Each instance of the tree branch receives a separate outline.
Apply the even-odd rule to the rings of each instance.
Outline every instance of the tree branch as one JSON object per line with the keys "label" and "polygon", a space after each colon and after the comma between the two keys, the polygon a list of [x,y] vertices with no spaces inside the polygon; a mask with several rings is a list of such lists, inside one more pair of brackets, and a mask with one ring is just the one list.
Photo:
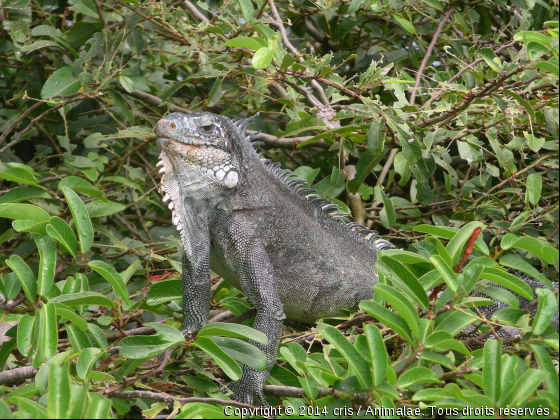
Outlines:
{"label": "tree branch", "polygon": [[409,101],[410,105],[414,105],[416,95],[422,76],[432,52],[435,45],[442,31],[443,27],[446,23],[451,15],[455,10],[458,4],[453,4],[450,8],[446,13],[443,19],[438,26],[430,44],[429,45],[423,60],[417,73],[414,87],[411,93],[411,96]]}

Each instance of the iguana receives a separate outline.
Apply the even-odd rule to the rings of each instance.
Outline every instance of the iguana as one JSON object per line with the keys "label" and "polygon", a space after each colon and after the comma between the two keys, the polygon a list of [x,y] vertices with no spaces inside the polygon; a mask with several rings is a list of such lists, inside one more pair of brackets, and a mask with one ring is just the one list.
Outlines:
{"label": "iguana", "polygon": [[[264,352],[267,358],[266,370],[259,371],[244,365],[242,378],[230,384],[233,400],[251,404],[255,395],[260,405],[266,406],[263,386],[275,361],[283,319],[312,323],[320,318],[343,315],[342,310],[356,310],[360,301],[372,298],[374,285],[378,282],[376,267],[377,251],[395,247],[372,230],[349,220],[336,204],[322,198],[288,170],[281,170],[279,164],[262,158],[256,149],[254,138],[245,136],[245,131],[251,118],[237,121],[209,113],[172,113],[159,121],[154,129],[161,152],[159,161],[163,199],[172,211],[172,221],[180,233],[183,248],[182,293],[185,316],[182,332],[185,337],[192,337],[208,320],[211,292],[210,269],[244,292],[257,310],[253,327],[267,335],[268,345],[253,343]],[[479,308],[487,318],[505,304],[493,298],[495,305]],[[545,286],[539,282],[525,279],[532,289]],[[505,330],[497,334],[506,339],[517,333]],[[517,295],[523,307],[530,302]],[[558,312],[553,321],[558,326]],[[535,304],[530,311],[535,314]]]}
{"label": "iguana", "polygon": [[394,248],[391,244],[363,226],[350,221],[337,205],[322,199],[289,171],[281,171],[279,165],[268,160],[262,160],[251,141],[244,135],[249,119],[235,122],[229,118],[208,113],[185,114],[173,113],[158,121],[155,131],[160,149],[161,192],[172,213],[172,222],[179,231],[184,251],[183,259],[182,290],[185,319],[181,332],[186,336],[192,336],[207,322],[211,295],[210,269],[244,292],[257,310],[253,327],[268,336],[268,345],[253,343],[264,352],[268,361],[265,371],[259,371],[243,365],[243,378],[230,385],[233,399],[252,404],[254,392],[262,406],[266,404],[262,389],[270,370],[274,365],[284,318],[309,324],[320,318],[341,315],[341,309],[356,310],[360,301],[372,298],[377,276],[375,265],[378,249]]}

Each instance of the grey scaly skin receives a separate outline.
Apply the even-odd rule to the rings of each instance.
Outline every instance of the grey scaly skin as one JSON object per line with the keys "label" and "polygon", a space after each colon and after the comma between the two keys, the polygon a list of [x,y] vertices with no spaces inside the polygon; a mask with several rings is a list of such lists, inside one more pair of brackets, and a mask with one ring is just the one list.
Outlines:
{"label": "grey scaly skin", "polygon": [[159,121],[155,129],[161,151],[160,162],[162,176],[161,189],[172,213],[173,223],[179,231],[184,249],[182,286],[185,321],[181,332],[186,336],[192,336],[207,322],[211,295],[210,269],[244,292],[258,311],[253,327],[268,336],[268,345],[253,343],[265,353],[268,361],[266,370],[260,372],[243,365],[243,378],[230,385],[235,400],[252,404],[254,394],[261,405],[266,405],[262,388],[275,361],[283,319],[311,323],[322,317],[343,315],[342,310],[356,310],[360,301],[372,298],[377,276],[375,266],[377,249],[393,246],[359,224],[349,222],[336,205],[321,199],[297,180],[288,180],[292,173],[281,172],[278,166],[268,161],[263,161],[244,133],[248,120],[234,122],[228,118],[207,113],[190,114],[173,113]]}
{"label": "grey scaly skin", "polygon": [[[312,323],[320,318],[343,315],[343,310],[356,310],[360,301],[373,298],[373,285],[378,281],[375,265],[378,251],[395,247],[361,224],[350,222],[335,204],[320,198],[300,180],[294,179],[290,171],[281,171],[279,165],[262,159],[244,133],[249,120],[234,121],[228,118],[208,113],[186,114],[172,113],[158,122],[155,129],[161,151],[159,166],[162,174],[161,189],[163,199],[172,211],[172,221],[179,231],[184,250],[182,289],[185,318],[181,333],[186,337],[192,337],[208,320],[211,292],[210,269],[244,292],[258,311],[253,326],[268,337],[268,344],[251,343],[263,351],[268,359],[266,369],[262,372],[243,365],[243,377],[228,386],[233,392],[232,399],[252,405],[254,395],[262,406],[267,405],[262,388],[275,361],[283,319]],[[496,304],[477,308],[487,318],[505,305],[499,300],[491,298]],[[497,336],[510,340],[519,330],[501,329]],[[534,289],[547,286],[534,280],[524,279]],[[517,294],[523,309],[529,302]],[[551,323],[558,329],[558,312]],[[535,305],[530,312],[535,315]]]}

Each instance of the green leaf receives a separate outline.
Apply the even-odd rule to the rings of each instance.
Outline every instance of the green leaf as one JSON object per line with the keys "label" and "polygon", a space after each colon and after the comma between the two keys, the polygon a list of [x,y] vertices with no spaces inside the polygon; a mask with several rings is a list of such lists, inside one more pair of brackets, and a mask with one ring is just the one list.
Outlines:
{"label": "green leaf", "polygon": [[[10,167],[4,171],[0,172],[0,179],[4,179],[21,184],[30,185],[43,189],[45,188],[41,186],[37,183],[37,180],[31,171],[28,170],[23,167]],[[0,203],[10,202],[6,201],[3,194],[0,198]],[[16,196],[20,193],[13,193],[13,191],[17,191],[18,189],[13,190],[9,192]],[[5,194],[8,195],[9,193]]]}
{"label": "green leaf", "polygon": [[73,4],[72,9],[77,12],[94,18],[98,19],[99,17],[97,10],[92,0],[76,0],[72,1],[69,1]]}
{"label": "green leaf", "polygon": [[481,56],[491,69],[498,73],[500,72],[500,70],[501,64],[499,59],[495,54],[491,48],[482,48],[478,50],[478,54]]}
{"label": "green leaf", "polygon": [[77,194],[68,187],[61,187],[62,190],[66,198],[67,203],[74,219],[80,240],[80,248],[82,253],[87,252],[91,247],[93,243],[93,227],[89,215],[85,206]]}
{"label": "green leaf", "polygon": [[20,320],[17,326],[17,344],[19,352],[26,358],[30,353],[32,345],[32,334],[35,318],[28,314],[24,314]]}
{"label": "green leaf", "polygon": [[142,267],[142,261],[138,260],[133,263],[123,272],[121,274],[122,279],[125,285],[127,284],[129,280],[134,274],[138,269]]}
{"label": "green leaf", "polygon": [[256,39],[249,37],[237,37],[226,41],[225,45],[229,47],[234,47],[255,50],[259,50],[262,46]]}
{"label": "green leaf", "polygon": [[453,262],[449,253],[447,249],[441,242],[439,239],[430,236],[426,238],[426,241],[431,243],[435,245],[439,255],[450,268],[454,267],[453,266]]}
{"label": "green leaf", "polygon": [[114,307],[115,305],[114,301],[99,293],[95,292],[83,291],[83,292],[60,295],[50,300],[49,302],[54,303],[62,303],[68,306],[85,305],[98,305],[110,307]]}
{"label": "green leaf", "polygon": [[77,241],[75,234],[67,223],[62,219],[56,216],[55,216],[50,219],[50,224],[46,228],[47,233],[64,247],[64,249],[68,250],[75,260],[76,257]]}
{"label": "green leaf", "polygon": [[71,401],[68,416],[69,419],[75,419],[88,418],[84,416],[84,412],[87,405],[88,386],[80,386],[76,384],[71,384]]}
{"label": "green leaf", "polygon": [[530,204],[537,205],[540,199],[542,190],[542,176],[536,173],[528,175],[527,180],[526,201]]}
{"label": "green leaf", "polygon": [[53,357],[56,353],[58,342],[58,334],[56,314],[56,309],[55,305],[49,302],[39,310],[36,310],[36,316],[34,332],[37,338],[37,344],[36,353],[33,362],[33,366],[37,367],[45,360]]}
{"label": "green leaf", "polygon": [[48,222],[43,221],[39,222],[32,220],[13,220],[12,225],[13,229],[19,232],[28,232],[37,234],[42,235],[46,234],[46,227],[48,226]]}
{"label": "green leaf", "polygon": [[79,79],[72,74],[72,66],[66,66],[55,71],[47,80],[41,90],[41,99],[48,99],[56,95],[70,95],[78,92],[81,87],[81,83]]}
{"label": "green leaf", "polygon": [[535,118],[535,112],[529,102],[523,98],[518,94],[514,92],[509,90],[504,90],[515,99],[516,99],[519,104],[525,109],[532,120],[536,119]]}
{"label": "green leaf", "polygon": [[149,322],[144,324],[144,325],[153,327],[156,331],[156,332],[164,334],[168,337],[173,337],[172,341],[182,341],[184,338],[181,332],[176,328],[170,325],[163,324],[156,322]]}
{"label": "green leaf", "polygon": [[181,413],[174,417],[176,419],[191,419],[198,418],[217,419],[221,419],[232,418],[227,416],[226,417],[224,410],[215,406],[209,404],[203,403],[189,403],[182,406]]}
{"label": "green leaf", "polygon": [[[21,398],[14,398],[13,402],[14,401],[17,405],[20,408],[24,411],[32,415],[34,419],[47,419],[47,413],[46,408],[34,401],[29,399]],[[11,418],[11,410],[9,417],[1,417],[4,418]]]}
{"label": "green leaf", "polygon": [[372,387],[371,377],[369,374],[369,370],[366,361],[360,355],[344,335],[337,329],[331,326],[322,323],[317,326],[317,332],[327,339],[344,357],[352,369],[352,373],[356,376],[360,384],[363,388],[368,389]]}
{"label": "green leaf", "polygon": [[247,24],[252,22],[253,17],[254,13],[254,9],[251,0],[237,0],[237,2],[241,8],[244,19]]}
{"label": "green leaf", "polygon": [[97,325],[92,323],[88,323],[88,330],[91,335],[100,348],[104,349],[108,348],[108,344],[107,339],[103,330],[98,326]]}
{"label": "green leaf", "polygon": [[86,333],[86,332],[80,330],[76,325],[72,324],[66,324],[66,331],[73,351],[77,353],[83,349],[91,346],[91,342]]}
{"label": "green leaf", "polygon": [[359,161],[356,165],[356,173],[353,179],[348,182],[348,190],[353,193],[356,193],[367,177],[371,172],[376,165],[380,162],[385,155],[386,151],[380,153],[376,153],[370,149],[367,149],[360,157]]}
{"label": "green leaf", "polygon": [[462,342],[459,341],[454,339],[447,339],[438,343],[435,347],[438,351],[452,350],[459,353],[466,355],[469,355],[470,353]]}
{"label": "green leaf", "polygon": [[274,53],[275,52],[267,47],[262,47],[257,50],[254,54],[252,60],[252,66],[256,69],[260,69],[265,68],[271,63]]}
{"label": "green leaf", "polygon": [[[98,217],[107,216],[124,211],[127,206],[111,201],[95,200],[85,204],[90,217]],[[79,189],[81,193],[83,189]]]}
{"label": "green leaf", "polygon": [[389,359],[383,338],[378,328],[372,324],[365,324],[364,331],[368,343],[372,361],[371,367],[372,381],[374,387],[381,385],[385,381]]}
{"label": "green leaf", "polygon": [[281,65],[281,69],[284,70],[288,69],[295,61],[295,59],[292,55],[288,54],[286,54],[283,59]]}
{"label": "green leaf", "polygon": [[459,286],[457,276],[451,268],[447,264],[443,258],[438,255],[432,255],[430,259],[450,289],[456,294],[459,290]]}
{"label": "green leaf", "polygon": [[398,23],[402,25],[405,30],[411,34],[416,34],[415,29],[413,24],[407,19],[399,15],[393,15],[393,16],[397,21]]}
{"label": "green leaf", "polygon": [[427,337],[424,341],[424,345],[426,348],[430,348],[435,346],[439,344],[440,342],[454,338],[451,334],[446,331],[436,331],[438,332],[434,332]]}
{"label": "green leaf", "polygon": [[382,123],[380,124],[375,121],[373,121],[369,128],[367,138],[368,150],[370,150],[373,155],[378,155],[382,153],[384,149],[385,140],[385,136],[382,130],[383,122],[381,119]]}
{"label": "green leaf", "polygon": [[492,267],[485,267],[481,275],[481,278],[488,280],[501,285],[514,292],[524,297],[529,300],[533,300],[533,291],[529,285],[522,280],[515,276],[501,269]]}
{"label": "green leaf", "polygon": [[508,406],[515,406],[525,402],[534,391],[535,391],[550,373],[530,368],[521,375],[501,402],[502,407]]}
{"label": "green leaf", "polygon": [[380,212],[380,219],[381,223],[385,228],[389,229],[395,225],[396,221],[396,216],[394,208],[392,203],[387,196],[383,191],[381,186],[376,186],[374,189],[379,196],[381,196],[384,205],[382,210]]}
{"label": "green leaf", "polygon": [[554,264],[554,259],[558,260],[559,256],[559,250],[547,245],[544,245],[534,237],[525,236],[518,239],[511,247],[527,250],[545,261],[550,264]]}
{"label": "green leaf", "polygon": [[35,277],[33,273],[27,264],[22,258],[17,255],[13,255],[8,259],[4,261],[16,275],[20,281],[23,288],[28,301],[34,303],[37,296],[37,283]]}
{"label": "green leaf", "polygon": [[175,335],[163,334],[158,334],[150,336],[132,336],[126,337],[120,341],[119,353],[124,357],[131,359],[137,359],[154,357],[155,356],[171,347],[182,344],[185,339],[177,340]]}
{"label": "green leaf", "polygon": [[348,14],[352,16],[352,15],[356,14],[355,13],[364,2],[363,0],[352,0],[348,8]]}
{"label": "green leaf", "polygon": [[224,336],[227,337],[242,338],[252,340],[258,343],[267,344],[268,340],[267,336],[263,333],[245,325],[213,322],[204,325],[197,334],[197,337]]}
{"label": "green leaf", "polygon": [[209,98],[210,100],[208,104],[209,108],[215,105],[221,98],[223,94],[222,87],[222,79],[220,78],[216,78],[216,79],[211,90],[209,94]]}
{"label": "green leaf", "polygon": [[547,54],[549,50],[548,48],[536,42],[529,42],[526,46],[529,57],[531,61],[536,61],[543,55]]}
{"label": "green leaf", "polygon": [[258,370],[263,370],[266,368],[267,360],[266,355],[258,348],[251,344],[235,338],[221,337],[211,337],[211,340],[232,358],[248,366]]}
{"label": "green leaf", "polygon": [[[345,126],[325,131],[302,142],[298,144],[297,148],[300,148],[316,141],[327,138],[327,139],[335,137],[336,134],[350,133],[359,131],[363,130],[368,127],[364,125],[353,126],[355,125],[351,125],[349,126]],[[288,131],[284,135],[284,137],[291,135]]]}
{"label": "green leaf", "polygon": [[551,39],[545,35],[537,32],[527,31],[520,31],[514,35],[514,40],[519,41],[526,43],[531,42],[536,42],[546,47],[550,47],[551,43]]}
{"label": "green leaf", "polygon": [[406,264],[413,265],[427,265],[432,266],[432,263],[426,258],[421,255],[412,252],[399,249],[389,249],[384,251],[383,252],[383,256],[388,257]]}
{"label": "green leaf", "polygon": [[538,307],[532,325],[533,332],[536,336],[542,334],[549,325],[552,318],[558,310],[558,303],[554,294],[550,289],[546,289],[537,288],[536,293],[538,297]]}
{"label": "green leaf", "polygon": [[112,417],[111,408],[111,399],[105,398],[99,394],[91,391],[88,395],[90,399],[84,418],[89,419],[107,419]]}
{"label": "green leaf", "polygon": [[129,93],[131,93],[135,91],[135,85],[133,80],[127,76],[121,75],[119,78],[119,82],[124,89]]}
{"label": "green leaf", "polygon": [[[42,189],[31,187],[18,187],[20,188],[15,188],[5,193],[0,196],[0,204],[5,203],[9,203],[27,200],[35,198],[51,198],[50,194]],[[0,177],[3,178],[2,173],[0,173]],[[15,167],[10,169],[16,169]],[[28,173],[27,171],[24,172]]]}
{"label": "green leaf", "polygon": [[[466,245],[471,236],[473,232],[476,228],[480,228],[483,230],[487,227],[484,223],[473,221],[462,227],[452,238],[447,245],[447,249],[451,258],[453,262],[453,267],[455,267],[460,261],[466,247]],[[489,251],[484,253],[488,255]],[[483,237],[479,234],[479,238]]]}
{"label": "green leaf", "polygon": [[520,309],[510,308],[503,308],[493,313],[491,317],[492,320],[497,321],[503,324],[512,326],[516,326],[518,321],[520,317],[526,315],[526,313]]}
{"label": "green leaf", "polygon": [[82,331],[87,331],[88,327],[87,323],[84,319],[71,309],[65,305],[60,303],[56,304],[55,302],[56,314],[66,319],[74,324]]}
{"label": "green leaf", "polygon": [[48,369],[48,389],[47,408],[48,418],[53,419],[66,419],[70,403],[70,384],[68,372],[68,364],[66,363],[61,366],[56,363],[50,363]]}
{"label": "green leaf", "polygon": [[0,291],[4,296],[6,300],[13,300],[17,295],[21,289],[21,283],[15,273],[11,272],[13,273],[8,273],[4,275],[2,280],[2,276],[0,276]]}
{"label": "green leaf", "polygon": [[517,255],[510,253],[503,255],[500,259],[500,264],[504,266],[516,269],[549,286],[552,287],[551,282],[545,276],[532,266]]}
{"label": "green leaf", "polygon": [[17,388],[10,392],[4,399],[0,401],[4,401],[10,405],[16,398],[21,397],[34,397],[37,393],[37,387],[36,383],[29,383],[31,384],[24,385]]}
{"label": "green leaf", "polygon": [[379,283],[374,286],[374,292],[379,293],[391,306],[406,322],[416,337],[420,337],[420,319],[416,310],[404,295],[394,288],[385,284]]}
{"label": "green leaf", "polygon": [[412,337],[412,333],[406,322],[399,316],[388,309],[372,301],[362,301],[359,305],[360,309],[368,313],[392,329],[412,345],[414,345],[415,341]]}
{"label": "green leaf", "polygon": [[48,222],[50,218],[49,214],[38,206],[28,204],[10,203],[6,203],[4,204],[0,204],[0,218],[3,217],[11,219],[22,220],[33,220],[39,222]]}
{"label": "green leaf", "polygon": [[128,291],[125,284],[120,275],[113,267],[106,263],[101,261],[91,261],[87,264],[105,278],[112,286],[114,291],[118,298],[123,299],[126,303],[130,304],[130,300]]}
{"label": "green leaf", "polygon": [[104,351],[104,350],[92,347],[90,347],[82,350],[80,355],[76,364],[76,371],[79,378],[86,381],[89,373],[95,365],[98,358]]}
{"label": "green leaf", "polygon": [[152,283],[146,297],[148,305],[154,305],[182,298],[181,285],[182,281],[179,279],[175,280],[165,280]]}
{"label": "green leaf", "polygon": [[[457,229],[445,227],[428,225],[418,225],[413,228],[413,231],[432,234],[432,235],[448,239],[452,239],[458,231]],[[482,252],[486,255],[490,254],[488,247],[482,239],[482,235],[479,235],[475,242],[474,248]],[[478,223],[476,222],[470,222],[473,223]]]}
{"label": "green leaf", "polygon": [[233,380],[236,380],[240,378],[242,374],[242,370],[232,357],[231,357],[223,350],[211,339],[207,337],[200,337],[200,335],[192,345],[202,350],[212,357],[216,363],[220,366],[226,375]]}
{"label": "green leaf", "polygon": [[53,285],[55,273],[57,257],[56,254],[56,247],[54,242],[49,235],[41,235],[33,237],[40,255],[38,275],[37,290],[38,295],[46,297]]}
{"label": "green leaf", "polygon": [[405,292],[422,310],[427,310],[429,304],[429,300],[424,289],[416,277],[400,262],[386,255],[382,255],[377,262],[377,267],[382,273],[386,275],[388,279],[399,287],[401,291]]}
{"label": "green leaf", "polygon": [[484,394],[489,397],[492,401],[496,403],[499,401],[501,393],[501,340],[496,340],[490,339],[485,342],[483,353],[483,366],[482,370],[483,380],[483,386]]}
{"label": "green leaf", "polygon": [[471,324],[476,321],[476,318],[474,312],[471,316],[469,313],[457,311],[454,311],[444,319],[437,327],[434,332],[445,331],[454,336],[461,331]]}
{"label": "green leaf", "polygon": [[513,234],[509,233],[502,238],[500,245],[502,249],[506,250],[512,247],[515,242],[516,242],[518,238],[519,237]]}
{"label": "green leaf", "polygon": [[559,382],[558,374],[556,371],[555,367],[548,350],[544,347],[540,345],[536,344],[531,344],[532,349],[536,360],[540,369],[544,372],[549,373],[545,380],[546,389],[556,395],[558,395],[560,387]]}
{"label": "green leaf", "polygon": [[397,382],[397,386],[402,389],[406,389],[412,386],[417,384],[434,383],[439,383],[441,382],[437,377],[436,373],[428,368],[422,367],[414,367],[405,371],[399,378]]}
{"label": "green leaf", "polygon": [[551,73],[557,77],[559,77],[560,73],[559,67],[557,63],[550,61],[541,61],[535,64],[536,69],[537,68]]}

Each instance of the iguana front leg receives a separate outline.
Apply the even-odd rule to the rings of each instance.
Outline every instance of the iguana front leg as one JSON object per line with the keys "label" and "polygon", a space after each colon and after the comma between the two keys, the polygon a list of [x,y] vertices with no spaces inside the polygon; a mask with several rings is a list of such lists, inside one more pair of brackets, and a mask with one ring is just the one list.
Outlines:
{"label": "iguana front leg", "polygon": [[183,306],[185,319],[181,331],[186,338],[191,337],[199,331],[201,327],[207,323],[210,306],[211,291],[210,270],[210,239],[207,224],[202,221],[190,219],[184,221],[190,225],[188,229],[184,230],[181,238],[184,250],[182,261],[182,292]]}
{"label": "iguana front leg", "polygon": [[258,311],[253,326],[253,328],[267,335],[268,341],[266,345],[254,342],[250,342],[265,353],[267,360],[266,370],[261,371],[257,370],[244,365],[242,378],[230,384],[228,388],[233,391],[231,398],[237,401],[249,404],[253,404],[253,397],[256,396],[259,404],[263,406],[267,406],[263,391],[263,387],[272,367],[274,366],[281,335],[282,322],[285,317],[282,304],[276,288],[273,268],[263,247],[258,243],[253,242],[240,251],[239,268],[240,282],[243,290]]}

